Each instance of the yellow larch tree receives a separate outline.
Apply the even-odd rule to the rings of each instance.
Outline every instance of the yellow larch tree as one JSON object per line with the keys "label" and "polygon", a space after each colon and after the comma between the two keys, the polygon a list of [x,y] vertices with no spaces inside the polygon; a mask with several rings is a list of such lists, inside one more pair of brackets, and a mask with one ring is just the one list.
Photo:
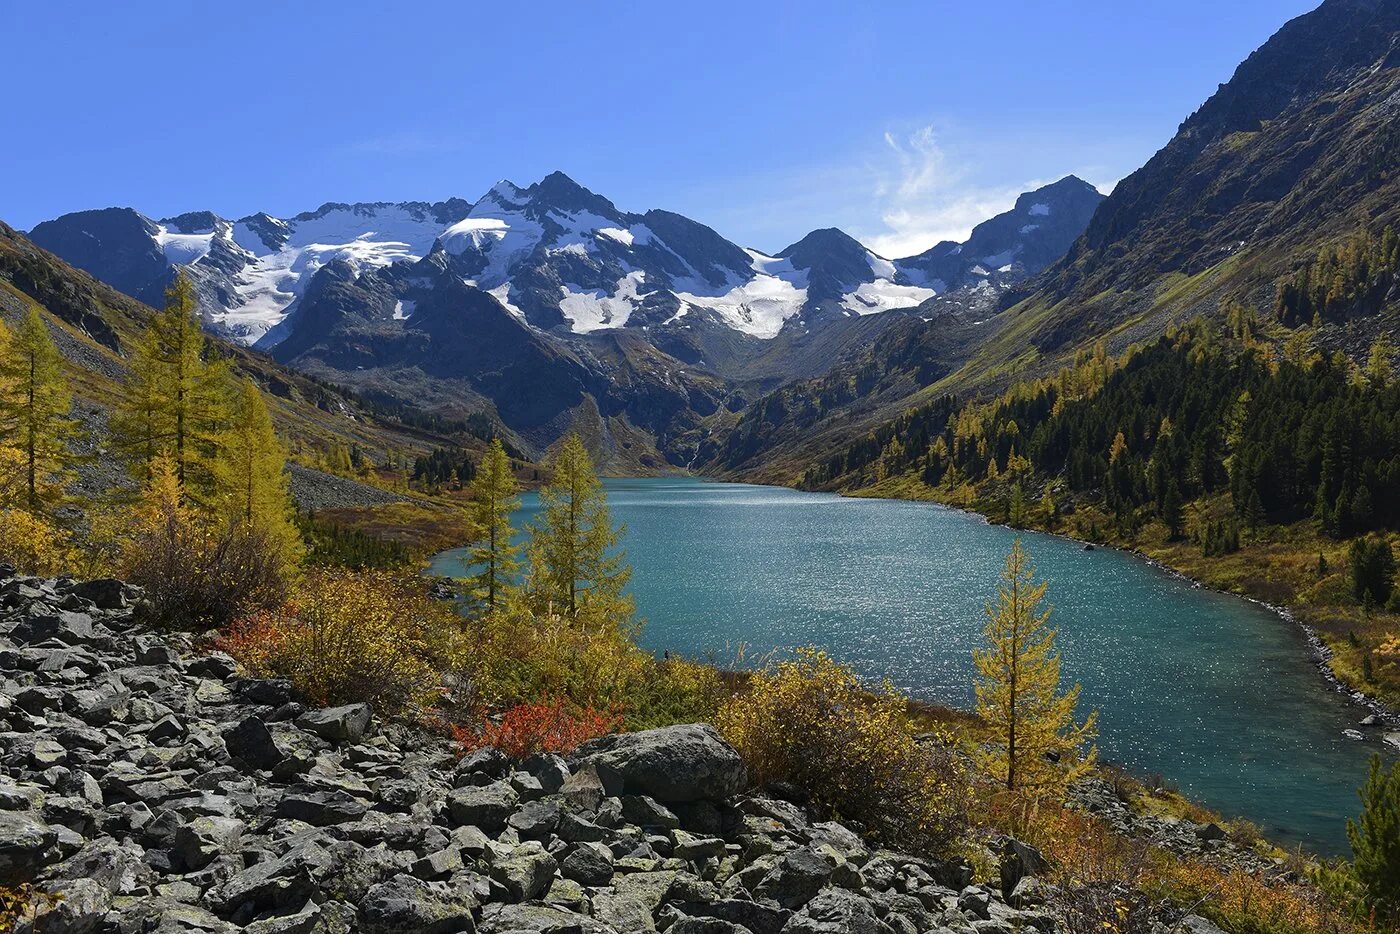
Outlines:
{"label": "yellow larch tree", "polygon": [[978,678],[975,687],[977,713],[989,724],[995,738],[982,755],[984,769],[1011,792],[1054,793],[1092,767],[1097,752],[1091,744],[1097,715],[1093,713],[1080,725],[1075,722],[1080,685],[1060,691],[1060,657],[1054,646],[1056,630],[1049,626],[1050,608],[1040,609],[1048,584],[1037,581],[1020,538],[1014,542],[1002,573],[997,604],[986,605],[986,648],[973,652]]}

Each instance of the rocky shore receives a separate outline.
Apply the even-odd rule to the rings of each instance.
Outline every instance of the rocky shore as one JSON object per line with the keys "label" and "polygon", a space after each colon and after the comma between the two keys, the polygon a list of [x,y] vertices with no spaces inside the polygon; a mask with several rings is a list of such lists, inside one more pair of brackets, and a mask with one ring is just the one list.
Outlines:
{"label": "rocky shore", "polygon": [[[117,581],[41,580],[0,575],[0,884],[33,881],[43,894],[18,930],[61,932],[545,932],[595,934],[664,930],[673,934],[1009,934],[1016,930],[1054,931],[1060,923],[1038,853],[1003,840],[1000,883],[977,886],[967,864],[872,848],[847,826],[814,820],[798,803],[749,791],[740,757],[710,726],[694,724],[601,738],[566,759],[542,755],[514,764],[492,748],[465,754],[431,733],[378,719],[366,705],[308,710],[284,682],[245,678],[227,655],[200,650],[188,635],[145,632],[130,610],[139,594]],[[1208,921],[1189,918],[1195,931],[1209,930]]]}

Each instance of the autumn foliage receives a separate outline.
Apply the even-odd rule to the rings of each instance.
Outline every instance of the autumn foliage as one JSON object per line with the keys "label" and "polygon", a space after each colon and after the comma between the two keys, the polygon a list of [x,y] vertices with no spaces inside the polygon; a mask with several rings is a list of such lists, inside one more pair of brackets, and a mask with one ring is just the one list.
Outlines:
{"label": "autumn foliage", "polygon": [[621,716],[601,712],[589,707],[571,710],[565,700],[547,698],[539,702],[518,704],[507,709],[496,724],[488,721],[479,729],[457,726],[453,728],[454,737],[465,750],[494,746],[514,760],[540,753],[566,754],[591,739],[616,731],[621,724]]}
{"label": "autumn foliage", "polygon": [[334,705],[365,701],[388,713],[431,704],[440,692],[444,675],[461,669],[463,646],[459,623],[449,607],[427,597],[418,581],[380,572],[317,571],[307,575],[287,601],[274,609],[255,612],[238,620],[220,640],[220,646],[258,676],[288,678],[299,691],[317,705]]}
{"label": "autumn foliage", "polygon": [[720,709],[716,722],[723,735],[738,749],[759,783],[782,781],[795,784],[809,793],[815,806],[837,819],[855,822],[881,843],[938,850],[949,847],[964,829],[966,784],[949,751],[941,746],[926,746],[916,741],[905,698],[888,686],[874,688],[864,685],[852,670],[815,649],[802,649],[793,660],[781,662],[755,674],[748,693],[735,696]]}

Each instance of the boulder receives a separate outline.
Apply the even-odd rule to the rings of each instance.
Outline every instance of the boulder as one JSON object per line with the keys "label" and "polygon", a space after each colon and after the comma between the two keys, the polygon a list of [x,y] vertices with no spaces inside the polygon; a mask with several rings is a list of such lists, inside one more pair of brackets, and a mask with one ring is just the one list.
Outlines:
{"label": "boulder", "polygon": [[129,604],[131,596],[135,595],[135,590],[119,580],[108,578],[101,578],[76,584],[73,589],[73,593],[91,602],[97,609],[108,610],[125,609]]}
{"label": "boulder", "polygon": [[529,842],[514,848],[505,854],[496,856],[490,869],[491,878],[502,886],[515,902],[540,900],[548,892],[557,867],[556,860],[537,843]]}
{"label": "boulder", "polygon": [[519,796],[506,781],[502,780],[486,786],[453,789],[448,798],[447,805],[452,818],[457,824],[475,826],[488,831],[498,831],[504,828],[519,802]]}
{"label": "boulder", "polygon": [[339,789],[298,788],[285,793],[278,805],[276,813],[278,817],[299,820],[317,827],[329,826],[357,820],[364,816],[368,808],[366,804],[347,792]]}
{"label": "boulder", "polygon": [[276,741],[266,723],[256,717],[247,717],[235,726],[225,731],[222,737],[229,754],[252,769],[272,769],[286,758],[286,754]]}
{"label": "boulder", "polygon": [[755,891],[760,897],[773,899],[782,907],[793,909],[799,908],[809,901],[820,891],[832,874],[833,867],[826,857],[809,847],[803,847],[786,853],[760,882]]}
{"label": "boulder", "polygon": [[999,869],[1001,890],[1008,897],[1024,877],[1044,875],[1050,868],[1048,862],[1037,848],[1007,836],[1001,843],[999,855]]}
{"label": "boulder", "polygon": [[737,751],[709,724],[689,724],[602,737],[581,747],[576,756],[576,764],[594,767],[608,794],[615,796],[626,794],[647,795],[663,803],[723,799],[742,790],[746,781],[745,769]]}
{"label": "boulder", "polygon": [[367,934],[399,934],[410,931],[426,934],[470,934],[476,930],[472,915],[477,901],[467,892],[453,891],[441,883],[428,882],[407,874],[398,874],[384,882],[372,886],[359,904],[361,928]]}
{"label": "boulder", "polygon": [[0,813],[0,877],[21,877],[32,876],[39,867],[43,865],[47,853],[57,840],[57,831],[32,813],[4,811]]}
{"label": "boulder", "polygon": [[571,848],[560,863],[560,872],[564,878],[574,880],[586,886],[600,886],[608,884],[614,875],[614,859],[612,851],[602,844],[585,842]]}
{"label": "boulder", "polygon": [[174,854],[189,871],[203,869],[218,855],[236,850],[247,827],[244,822],[235,818],[220,816],[199,816],[179,828],[175,833],[172,846]]}
{"label": "boulder", "polygon": [[351,705],[306,711],[296,718],[296,726],[331,742],[358,743],[364,737],[372,719],[372,709],[368,704],[361,703]]}

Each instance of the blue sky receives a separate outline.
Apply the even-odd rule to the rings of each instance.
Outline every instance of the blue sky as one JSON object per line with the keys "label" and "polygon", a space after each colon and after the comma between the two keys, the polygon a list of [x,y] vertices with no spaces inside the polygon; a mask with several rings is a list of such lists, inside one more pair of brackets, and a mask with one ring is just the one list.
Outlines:
{"label": "blue sky", "polygon": [[557,168],[630,211],[662,207],[695,217],[742,244],[775,251],[815,227],[840,226],[888,256],[912,254],[1009,206],[1017,192],[1073,172],[1105,188],[1144,162],[1235,67],[1286,20],[1316,5],[1312,0],[1188,0],[1130,3],[1114,0],[884,3],[666,3],[292,2],[194,3],[21,0],[0,6],[12,100],[0,155],[0,219],[23,228],[70,210],[126,204],[156,218],[199,208],[235,218],[260,210],[285,217],[329,201],[477,198],[499,177],[524,185]]}

